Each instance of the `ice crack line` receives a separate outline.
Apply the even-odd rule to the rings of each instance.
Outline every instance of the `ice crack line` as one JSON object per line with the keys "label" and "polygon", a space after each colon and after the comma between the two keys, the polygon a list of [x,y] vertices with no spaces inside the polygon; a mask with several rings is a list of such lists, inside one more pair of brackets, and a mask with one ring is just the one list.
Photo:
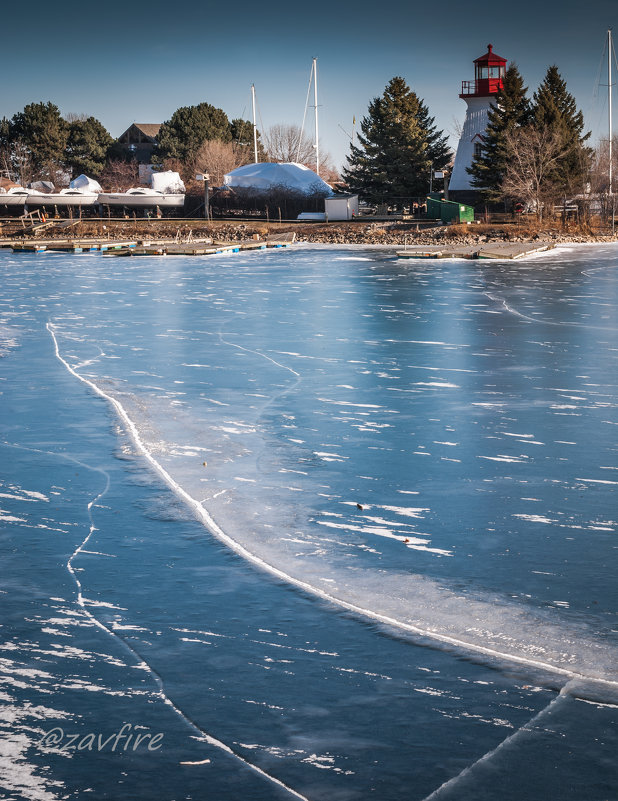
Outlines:
{"label": "ice crack line", "polygon": [[289,371],[300,379],[301,374],[296,371],[292,368],[279,362],[268,356],[260,351],[250,349],[245,347],[228,341],[224,339],[222,334],[219,333],[220,340],[225,344],[243,351],[257,355],[271,362],[277,366]]}
{"label": "ice crack line", "polygon": [[561,689],[559,694],[545,707],[516,731],[500,743],[497,747],[483,755],[473,763],[462,770],[459,774],[448,780],[421,801],[434,801],[442,796],[466,778],[480,765],[487,763],[496,755],[504,749],[512,745],[514,741],[519,739],[524,735],[533,731],[536,724],[544,717],[554,710],[556,706],[561,702],[568,693],[569,682]]}
{"label": "ice crack line", "polygon": [[[138,651],[94,616],[86,606],[83,599],[82,586],[75,572],[72,563],[88,542],[96,529],[92,515],[92,509],[106,494],[110,485],[109,474],[101,468],[90,467],[71,457],[66,457],[86,468],[102,473],[107,478],[105,487],[88,505],[90,528],[86,537],[69,558],[66,566],[77,586],[77,602],[85,614],[95,625],[118,641],[132,654],[139,664],[143,665],[151,675],[157,685],[159,697],[168,705],[172,707],[181,719],[199,735],[200,739],[223,751],[263,778],[280,787],[301,801],[310,801],[303,795],[249,761],[226,744],[203,729],[183,712],[166,693],[162,678],[146,661]],[[133,439],[152,464],[158,467],[158,463],[151,457],[142,444],[134,425],[119,402],[102,392],[95,384],[79,375],[60,355],[57,341],[52,324],[47,323],[47,328],[54,342],[56,356],[71,374],[90,387],[98,394],[111,402],[120,414]],[[159,468],[158,472],[168,475],[163,469]]]}
{"label": "ice crack line", "polygon": [[607,329],[601,326],[595,326],[569,321],[553,321],[526,315],[509,306],[504,298],[497,297],[488,292],[483,292],[484,295],[493,302],[498,303],[503,306],[505,310],[511,314],[529,322],[546,325],[561,327],[569,327],[584,328],[594,330],[606,331]]}
{"label": "ice crack line", "polygon": [[[85,469],[104,475],[106,480],[105,487],[87,505],[90,524],[88,534],[72,553],[67,562],[67,568],[77,587],[77,602],[85,616],[97,627],[110,636],[129,652],[138,665],[145,667],[152,677],[158,689],[158,695],[165,704],[171,707],[186,724],[196,732],[201,740],[224,751],[267,780],[280,786],[301,801],[308,801],[308,799],[262,769],[246,760],[223,742],[209,734],[183,712],[166,694],[163,680],[158,673],[151,667],[137,650],[98,619],[87,607],[84,601],[81,584],[73,567],[73,560],[80,554],[96,530],[91,511],[107,493],[110,486],[109,474],[101,468],[91,466],[74,457],[59,453],[32,448],[3,441],[5,446],[36,453],[40,453],[70,461]],[[209,763],[210,759],[197,762],[183,762],[184,765],[199,765]]]}
{"label": "ice crack line", "polygon": [[60,355],[52,324],[48,323],[47,327],[54,341],[56,356],[69,372],[92,389],[95,393],[109,402],[117,413],[138,450],[153,469],[174,492],[180,498],[193,510],[196,516],[214,536],[248,561],[276,577],[311,594],[366,618],[372,619],[407,632],[467,651],[543,670],[572,679],[580,679],[618,689],[618,681],[588,676],[575,670],[571,670],[537,659],[504,652],[447,634],[442,634],[415,624],[406,622],[344,600],[287,573],[256,555],[223,531],[202,504],[181,487],[153,456],[142,441],[135,425],[120,402],[100,389],[95,383],[79,375]]}

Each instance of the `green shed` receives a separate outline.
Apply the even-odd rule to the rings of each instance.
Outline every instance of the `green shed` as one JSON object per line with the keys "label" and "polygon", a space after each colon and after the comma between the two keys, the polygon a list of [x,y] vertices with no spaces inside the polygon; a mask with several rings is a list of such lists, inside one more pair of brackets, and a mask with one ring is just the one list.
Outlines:
{"label": "green shed", "polygon": [[474,209],[469,206],[452,201],[442,201],[441,206],[441,219],[443,223],[455,222],[459,223],[464,222],[474,222]]}
{"label": "green shed", "polygon": [[469,206],[452,201],[445,200],[439,197],[435,192],[426,198],[427,210],[427,218],[432,219],[439,219],[445,224],[451,223],[474,222],[474,209]]}
{"label": "green shed", "polygon": [[436,193],[428,196],[426,200],[427,210],[427,218],[432,219],[441,219],[441,210],[442,200],[440,196]]}

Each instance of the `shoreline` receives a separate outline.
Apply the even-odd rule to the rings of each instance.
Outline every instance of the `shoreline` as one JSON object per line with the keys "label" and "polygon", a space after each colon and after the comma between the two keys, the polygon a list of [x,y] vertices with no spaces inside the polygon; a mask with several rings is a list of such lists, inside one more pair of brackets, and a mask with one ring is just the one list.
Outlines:
{"label": "shoreline", "polygon": [[32,243],[39,240],[100,238],[145,240],[152,239],[181,242],[209,238],[217,242],[259,241],[275,234],[293,233],[298,244],[413,246],[468,246],[493,244],[546,242],[554,244],[598,244],[618,241],[618,233],[599,233],[540,225],[492,224],[429,226],[421,222],[381,221],[362,221],[309,224],[296,222],[175,220],[171,218],[163,220],[116,220],[88,219],[77,222],[70,229],[50,226],[38,231],[23,232],[14,220],[0,222],[0,247],[7,246],[9,242],[20,238]]}

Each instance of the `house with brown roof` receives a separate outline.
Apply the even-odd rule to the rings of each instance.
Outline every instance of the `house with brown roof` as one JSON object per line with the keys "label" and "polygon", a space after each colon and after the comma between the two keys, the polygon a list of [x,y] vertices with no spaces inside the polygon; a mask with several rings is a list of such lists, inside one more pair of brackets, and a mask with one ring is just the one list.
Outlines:
{"label": "house with brown roof", "polygon": [[148,163],[157,145],[157,137],[161,124],[139,123],[133,123],[117,140],[122,149],[127,151],[127,155],[131,155],[140,163]]}

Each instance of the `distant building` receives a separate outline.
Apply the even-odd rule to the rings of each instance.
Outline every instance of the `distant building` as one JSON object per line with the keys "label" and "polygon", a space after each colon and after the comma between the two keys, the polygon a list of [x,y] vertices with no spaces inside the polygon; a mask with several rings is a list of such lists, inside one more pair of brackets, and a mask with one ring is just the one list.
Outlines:
{"label": "distant building", "polygon": [[457,150],[449,185],[449,198],[464,203],[474,203],[478,192],[471,184],[471,178],[466,169],[471,166],[474,157],[480,150],[488,121],[488,114],[491,103],[495,101],[498,92],[502,87],[507,61],[493,52],[493,46],[489,44],[487,53],[475,60],[475,77],[473,81],[463,81],[460,96],[467,104],[466,116]]}
{"label": "distant building", "polygon": [[133,155],[136,160],[140,163],[146,163],[150,162],[152,154],[157,146],[157,137],[161,124],[139,123],[133,123],[117,140],[122,149],[129,155]]}

